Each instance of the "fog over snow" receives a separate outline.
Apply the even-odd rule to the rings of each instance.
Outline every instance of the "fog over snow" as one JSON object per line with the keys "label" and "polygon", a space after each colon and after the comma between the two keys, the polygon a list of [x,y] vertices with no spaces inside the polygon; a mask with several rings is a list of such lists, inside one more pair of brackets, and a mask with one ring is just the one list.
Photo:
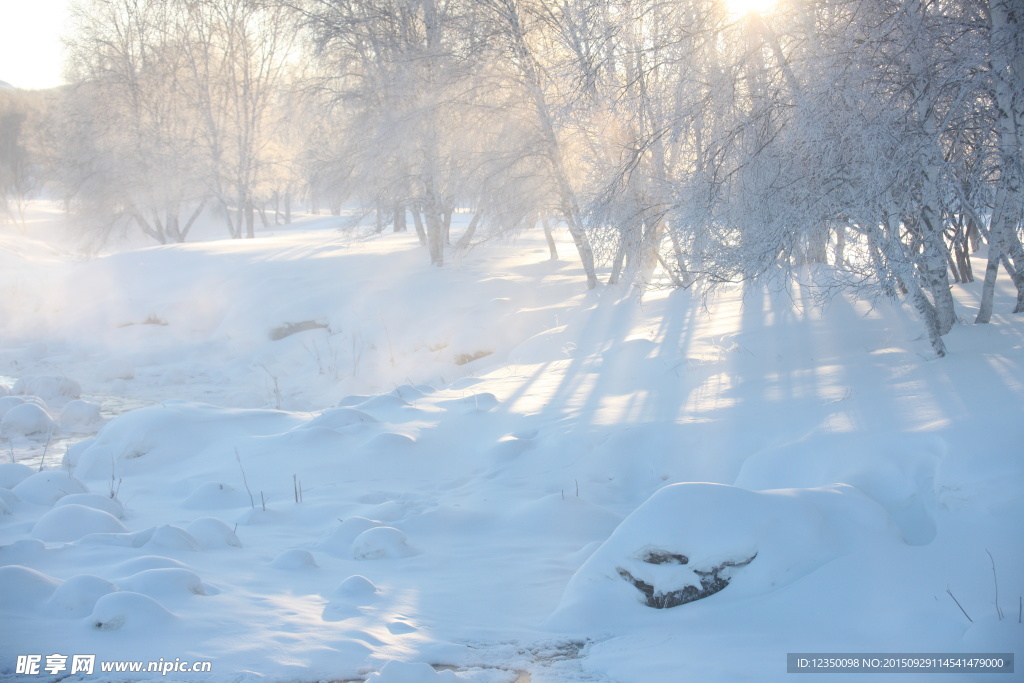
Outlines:
{"label": "fog over snow", "polygon": [[[606,286],[587,292],[576,260],[550,261],[541,231],[521,235],[514,249],[494,241],[457,256],[444,270],[430,266],[414,235],[338,231],[338,219],[309,216],[257,238],[118,250],[85,260],[38,236],[58,219],[40,201],[29,233],[0,233],[0,681],[322,681],[527,683],[787,680],[787,653],[1013,653],[1024,640],[1019,604],[1024,590],[1024,331],[1011,284],[999,282],[992,325],[959,324],[946,338],[948,357],[937,360],[911,307],[844,295],[816,308],[807,286],[770,287],[753,282],[725,289],[707,304],[688,291]],[[206,673],[100,673],[99,662],[210,662]],[[96,655],[96,673],[45,672],[46,655]],[[964,319],[978,306],[981,281],[953,287]],[[17,674],[18,655],[42,655],[40,674]],[[943,674],[943,682],[978,680],[979,674]],[[877,674],[871,680],[920,680],[913,676]]]}

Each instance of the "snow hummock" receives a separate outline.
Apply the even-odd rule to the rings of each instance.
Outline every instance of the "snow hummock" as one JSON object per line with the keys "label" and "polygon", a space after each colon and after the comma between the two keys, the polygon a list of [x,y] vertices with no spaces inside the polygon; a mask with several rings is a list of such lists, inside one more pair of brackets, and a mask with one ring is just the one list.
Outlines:
{"label": "snow hummock", "polygon": [[6,410],[0,422],[0,436],[9,439],[20,437],[33,437],[44,438],[55,430],[57,426],[56,422],[44,408],[34,403],[26,402]]}
{"label": "snow hummock", "polygon": [[40,518],[32,528],[32,536],[46,542],[68,542],[80,539],[88,534],[97,533],[125,533],[128,529],[113,515],[104,511],[78,504],[69,504],[55,507]]}

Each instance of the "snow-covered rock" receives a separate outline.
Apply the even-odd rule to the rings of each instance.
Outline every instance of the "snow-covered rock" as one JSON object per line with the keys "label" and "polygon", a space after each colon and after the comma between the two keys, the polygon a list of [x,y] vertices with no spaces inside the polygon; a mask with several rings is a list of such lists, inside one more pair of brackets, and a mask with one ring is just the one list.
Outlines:
{"label": "snow-covered rock", "polygon": [[867,544],[890,541],[894,532],[883,509],[853,487],[842,485],[813,489],[798,489],[755,492],[733,486],[687,482],[663,487],[629,515],[573,576],[550,623],[556,628],[619,628],[653,617],[649,609],[678,607],[699,599],[732,600],[764,594],[797,580],[827,562]]}

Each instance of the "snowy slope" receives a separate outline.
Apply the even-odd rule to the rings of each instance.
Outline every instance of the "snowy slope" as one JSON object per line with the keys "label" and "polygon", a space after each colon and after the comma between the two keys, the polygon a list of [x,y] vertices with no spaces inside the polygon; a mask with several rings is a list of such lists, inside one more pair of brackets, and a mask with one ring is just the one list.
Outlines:
{"label": "snowy slope", "polygon": [[[573,262],[548,263],[543,238],[481,248],[442,270],[430,268],[412,236],[353,238],[321,219],[253,241],[225,241],[132,250],[82,262],[7,233],[0,244],[0,383],[3,444],[17,464],[0,463],[0,680],[419,681],[717,681],[786,679],[786,652],[1012,652],[1024,640],[1016,603],[1024,590],[1024,553],[1018,535],[1024,516],[1024,326],[1018,316],[998,316],[989,326],[960,325],[949,337],[949,358],[933,360],[918,323],[899,305],[838,299],[823,311],[812,308],[806,288],[773,293],[755,285],[722,293],[707,310],[687,292],[585,291]],[[17,655],[95,654],[98,661],[210,661],[210,673],[18,675]],[[978,291],[969,284],[957,290],[967,320]],[[663,610],[644,603],[686,600],[697,592],[708,596]]]}

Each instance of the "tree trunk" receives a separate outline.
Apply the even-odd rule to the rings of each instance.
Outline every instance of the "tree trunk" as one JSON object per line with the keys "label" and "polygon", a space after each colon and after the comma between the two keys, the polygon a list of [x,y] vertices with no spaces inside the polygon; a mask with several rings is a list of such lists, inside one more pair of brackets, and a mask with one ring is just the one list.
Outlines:
{"label": "tree trunk", "polygon": [[255,239],[254,224],[254,206],[251,198],[246,198],[245,203],[245,217],[246,237],[250,239]]}
{"label": "tree trunk", "polygon": [[554,261],[558,260],[557,248],[550,225],[547,217],[541,217],[541,221],[547,243],[549,248],[550,260]]}
{"label": "tree trunk", "polygon": [[458,249],[464,249],[469,246],[481,219],[483,212],[478,210],[474,214],[466,230],[457,242],[456,247]]}
{"label": "tree trunk", "polygon": [[412,206],[412,213],[415,229],[421,246],[426,246],[427,242],[427,236],[424,227],[424,223],[422,215],[418,206]]}
{"label": "tree trunk", "polygon": [[394,206],[393,219],[393,232],[398,233],[407,231],[406,213],[406,209],[404,205],[400,203],[396,203]]}

